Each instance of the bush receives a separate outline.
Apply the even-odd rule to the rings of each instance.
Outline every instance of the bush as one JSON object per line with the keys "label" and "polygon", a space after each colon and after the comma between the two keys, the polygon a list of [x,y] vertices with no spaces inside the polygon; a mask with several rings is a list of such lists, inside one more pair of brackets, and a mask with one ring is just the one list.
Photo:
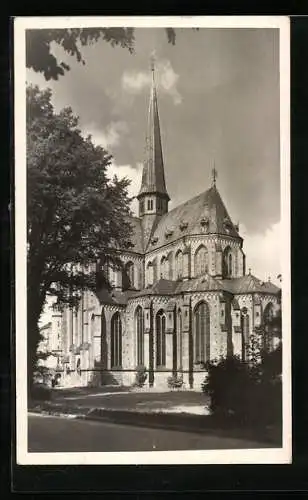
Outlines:
{"label": "bush", "polygon": [[231,416],[242,423],[248,422],[257,424],[266,422],[269,423],[280,422],[282,413],[282,393],[281,380],[279,374],[279,363],[280,353],[277,351],[263,356],[261,363],[256,364],[246,363],[234,356],[224,359],[207,363],[208,376],[202,385],[202,389],[210,398],[210,409],[213,414],[223,418]]}
{"label": "bush", "polygon": [[43,384],[33,384],[33,385],[30,390],[30,399],[34,401],[46,401],[51,399],[51,392],[50,388]]}
{"label": "bush", "polygon": [[183,377],[179,377],[179,376],[175,374],[169,377],[168,376],[167,382],[168,386],[170,389],[181,388],[183,384]]}
{"label": "bush", "polygon": [[145,366],[141,365],[140,365],[136,367],[136,372],[134,385],[138,387],[143,387],[147,379],[147,371]]}

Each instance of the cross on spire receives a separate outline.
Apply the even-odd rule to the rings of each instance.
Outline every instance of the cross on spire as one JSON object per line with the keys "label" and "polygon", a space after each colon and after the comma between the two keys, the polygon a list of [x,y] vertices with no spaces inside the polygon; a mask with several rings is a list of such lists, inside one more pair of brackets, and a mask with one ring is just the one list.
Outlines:
{"label": "cross on spire", "polygon": [[155,55],[155,51],[153,50],[150,57],[150,60],[151,70],[154,77],[155,65],[156,58]]}
{"label": "cross on spire", "polygon": [[212,170],[212,184],[215,188],[216,186],[216,182],[218,175],[217,171],[215,167],[215,163],[214,161],[214,166]]}

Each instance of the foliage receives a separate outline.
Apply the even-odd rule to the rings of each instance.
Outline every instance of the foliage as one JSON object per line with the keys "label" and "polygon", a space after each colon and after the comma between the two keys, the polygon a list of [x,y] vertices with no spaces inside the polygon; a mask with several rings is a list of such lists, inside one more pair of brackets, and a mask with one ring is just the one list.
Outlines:
{"label": "foliage", "polygon": [[281,361],[282,349],[281,345],[271,353],[262,353],[261,360],[253,363],[242,361],[239,357],[231,356],[221,360],[208,362],[207,367],[208,375],[202,386],[203,392],[210,397],[210,409],[214,415],[225,418],[231,416],[242,423],[252,423],[257,424],[265,422],[271,423],[280,421],[282,413]]}
{"label": "foliage", "polygon": [[42,72],[46,80],[54,79],[56,80],[67,71],[70,71],[70,66],[66,63],[62,61],[58,61],[56,56],[52,52],[52,43],[60,46],[68,55],[76,57],[77,61],[85,64],[80,47],[95,43],[100,39],[104,40],[114,46],[120,46],[128,49],[132,54],[134,41],[134,30],[131,28],[114,28],[95,28],[53,29],[30,29],[26,31],[26,66],[37,72]]}
{"label": "foliage", "polygon": [[183,377],[176,374],[171,375],[173,376],[168,377],[167,382],[169,388],[172,389],[181,388],[183,384]]}
{"label": "foliage", "polygon": [[47,386],[43,384],[35,384],[31,385],[29,394],[30,400],[35,401],[46,401],[51,399],[51,389]]}
{"label": "foliage", "polygon": [[136,369],[135,380],[134,385],[138,387],[143,387],[147,379],[147,370],[145,366],[143,365],[138,365]]}
{"label": "foliage", "polygon": [[[96,43],[101,40],[111,44],[111,46],[119,46],[127,49],[130,53],[134,53],[135,32],[134,28],[109,27],[111,28],[81,28],[65,29],[30,29],[26,31],[26,66],[33,69],[34,71],[43,73],[46,80],[54,79],[56,80],[70,70],[70,66],[65,61],[59,61],[53,52],[54,46],[60,46],[66,54],[75,57],[78,62],[85,64],[85,62],[80,47]],[[175,45],[176,37],[176,31],[172,28],[165,28],[168,43]]]}
{"label": "foliage", "polygon": [[129,183],[127,179],[108,178],[108,167],[111,162],[111,156],[103,149],[93,144],[90,137],[84,138],[78,128],[78,118],[74,116],[71,109],[67,108],[57,113],[53,109],[50,90],[40,91],[37,86],[29,86],[27,90],[27,234],[28,253],[27,257],[28,315],[28,352],[29,374],[32,374],[36,364],[36,353],[41,338],[38,328],[38,321],[49,293],[58,299],[55,307],[60,308],[65,304],[77,307],[81,291],[87,289],[95,291],[103,285],[109,284],[102,270],[105,260],[112,258],[118,266],[116,250],[120,245],[129,248],[130,225],[125,216],[130,214],[127,190]]}

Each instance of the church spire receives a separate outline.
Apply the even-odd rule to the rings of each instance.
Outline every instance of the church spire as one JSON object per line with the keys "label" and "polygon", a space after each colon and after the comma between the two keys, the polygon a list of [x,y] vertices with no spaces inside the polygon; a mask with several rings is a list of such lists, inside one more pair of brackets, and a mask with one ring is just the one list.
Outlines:
{"label": "church spire", "polygon": [[146,195],[154,195],[166,200],[166,204],[170,199],[166,189],[164,170],[164,166],[162,149],[160,127],[155,76],[155,66],[154,57],[152,54],[151,61],[151,89],[148,116],[146,139],[145,157],[144,161],[141,188],[138,197],[139,200]]}

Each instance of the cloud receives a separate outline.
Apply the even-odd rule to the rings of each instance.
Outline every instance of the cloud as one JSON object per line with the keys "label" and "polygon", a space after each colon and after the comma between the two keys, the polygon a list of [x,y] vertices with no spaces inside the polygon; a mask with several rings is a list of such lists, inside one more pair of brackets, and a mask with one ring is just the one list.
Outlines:
{"label": "cloud", "polygon": [[271,281],[279,285],[277,277],[281,272],[281,264],[280,259],[281,253],[281,228],[280,223],[273,224],[273,225],[263,233],[249,234],[247,230],[244,226],[240,226],[240,234],[244,239],[243,248],[246,255],[246,269],[252,268],[251,269],[252,274],[265,281],[270,277]]}
{"label": "cloud", "polygon": [[[156,63],[155,77],[159,90],[168,95],[172,98],[175,105],[182,103],[182,97],[177,88],[179,76],[174,70],[169,60],[161,60]],[[138,94],[146,88],[150,87],[151,83],[151,77],[150,72],[136,71],[127,72],[127,71],[122,74],[122,87],[125,92],[132,94]]]}
{"label": "cloud", "polygon": [[111,122],[105,129],[99,130],[97,125],[93,124],[87,125],[85,135],[91,134],[92,140],[95,145],[104,147],[105,149],[119,145],[122,136],[128,133],[128,127],[125,121],[119,121],[117,122]]}
{"label": "cloud", "polygon": [[[125,177],[131,180],[128,190],[129,197],[136,197],[140,189],[142,172],[143,167],[142,163],[138,163],[135,168],[130,165],[117,165],[116,163],[112,163],[108,168],[107,176],[112,179],[115,174],[120,179]],[[138,216],[138,203],[137,199],[134,199],[131,204],[131,208],[134,215]]]}

